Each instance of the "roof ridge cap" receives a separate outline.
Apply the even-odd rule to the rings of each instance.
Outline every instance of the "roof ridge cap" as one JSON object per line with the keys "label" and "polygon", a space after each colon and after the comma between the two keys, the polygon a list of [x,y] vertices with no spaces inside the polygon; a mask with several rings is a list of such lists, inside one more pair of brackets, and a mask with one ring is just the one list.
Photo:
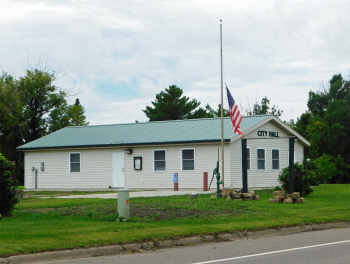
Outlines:
{"label": "roof ridge cap", "polygon": [[[211,117],[209,118],[205,118],[187,119],[171,120],[151,121],[140,122],[130,123],[107,124],[94,125],[74,126],[68,126],[64,128],[77,128],[96,127],[111,126],[130,125],[153,124],[151,123],[162,123],[181,122],[187,122],[191,121],[191,122],[195,121],[214,120],[219,119],[222,117]],[[272,114],[266,114],[264,115],[244,115],[243,118],[250,118],[268,116],[272,116]],[[225,117],[223,117],[225,119],[230,119],[229,115]]]}

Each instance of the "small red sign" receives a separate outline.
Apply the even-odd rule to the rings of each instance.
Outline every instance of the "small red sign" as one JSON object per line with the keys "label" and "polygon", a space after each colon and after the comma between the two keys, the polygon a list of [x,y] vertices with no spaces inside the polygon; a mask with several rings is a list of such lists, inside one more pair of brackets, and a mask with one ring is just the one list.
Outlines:
{"label": "small red sign", "polygon": [[126,200],[126,205],[129,205],[129,199]]}

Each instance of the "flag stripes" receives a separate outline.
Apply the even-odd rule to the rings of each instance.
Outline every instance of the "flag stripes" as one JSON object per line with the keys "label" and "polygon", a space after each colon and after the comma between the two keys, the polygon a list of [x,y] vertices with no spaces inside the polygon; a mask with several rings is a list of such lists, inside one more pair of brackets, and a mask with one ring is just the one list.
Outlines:
{"label": "flag stripes", "polygon": [[240,128],[240,124],[243,118],[241,113],[238,108],[227,86],[226,85],[229,108],[229,111],[231,120],[233,127],[233,131],[234,133],[242,135],[243,138],[244,136],[242,131]]}

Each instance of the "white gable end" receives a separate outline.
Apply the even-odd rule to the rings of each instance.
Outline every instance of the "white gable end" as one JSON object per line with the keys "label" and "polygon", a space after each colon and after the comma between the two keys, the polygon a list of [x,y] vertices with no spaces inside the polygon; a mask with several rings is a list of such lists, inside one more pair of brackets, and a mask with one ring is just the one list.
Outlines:
{"label": "white gable end", "polygon": [[[272,121],[270,121],[254,129],[244,136],[247,140],[247,147],[249,150],[249,165],[250,169],[248,169],[248,188],[254,188],[273,187],[280,185],[278,181],[278,176],[283,167],[288,167],[289,137],[295,136],[279,125]],[[241,140],[235,140],[231,142],[230,151],[231,149],[231,188],[242,188],[242,177]],[[302,162],[304,154],[304,147],[298,139],[295,143],[296,162]]]}

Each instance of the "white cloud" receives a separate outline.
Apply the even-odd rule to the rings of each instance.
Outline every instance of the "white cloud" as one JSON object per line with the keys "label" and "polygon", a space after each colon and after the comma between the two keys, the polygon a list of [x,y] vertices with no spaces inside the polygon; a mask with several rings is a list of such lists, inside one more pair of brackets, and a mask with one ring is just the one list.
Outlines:
{"label": "white cloud", "polygon": [[350,1],[260,1],[256,0],[242,1],[56,1],[35,1],[1,1],[0,6],[0,60],[2,69],[21,75],[28,62],[41,57],[54,62],[52,69],[61,68],[68,74],[56,83],[61,87],[82,90],[78,96],[85,108],[88,121],[93,124],[145,121],[146,117],[141,110],[151,103],[157,93],[173,83],[184,89],[184,95],[200,100],[203,106],[208,103],[215,109],[220,102],[220,46],[219,20],[223,19],[224,80],[228,85],[235,99],[244,106],[249,100],[259,100],[266,95],[273,104],[284,110],[282,119],[298,118],[305,110],[309,89],[317,90],[321,81],[327,82],[335,72],[348,75],[350,55],[347,49],[350,45],[349,34],[349,19]]}

